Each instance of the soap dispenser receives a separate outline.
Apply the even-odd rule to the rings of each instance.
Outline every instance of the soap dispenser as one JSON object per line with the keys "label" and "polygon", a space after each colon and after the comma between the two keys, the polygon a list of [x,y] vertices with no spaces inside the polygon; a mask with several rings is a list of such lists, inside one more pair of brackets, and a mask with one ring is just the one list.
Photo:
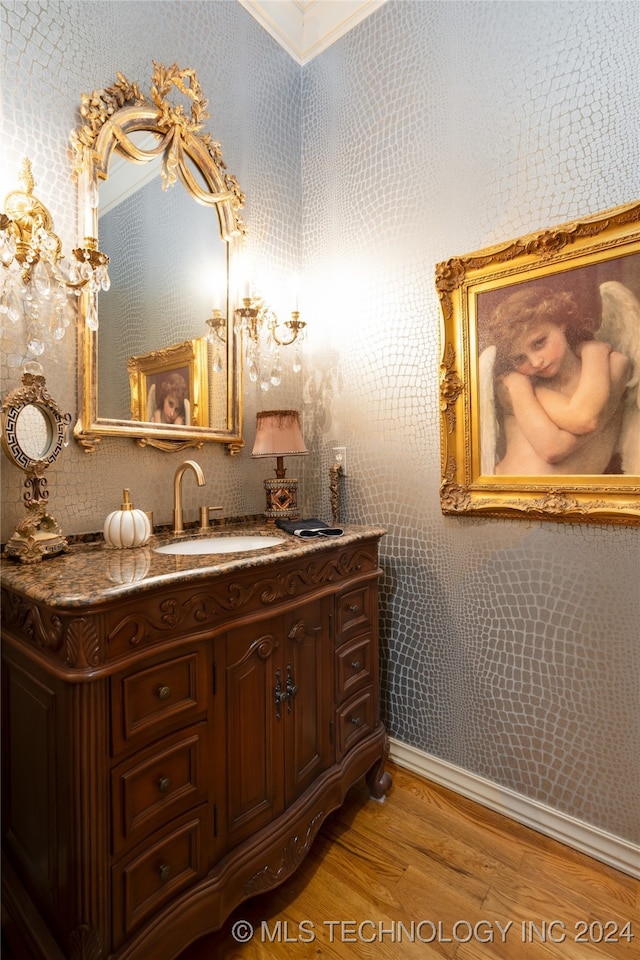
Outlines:
{"label": "soap dispenser", "polygon": [[106,518],[103,532],[106,543],[110,546],[116,548],[131,548],[141,546],[147,542],[151,533],[151,528],[149,518],[145,512],[134,508],[130,500],[130,493],[129,489],[123,489],[123,500],[120,510],[113,511]]}

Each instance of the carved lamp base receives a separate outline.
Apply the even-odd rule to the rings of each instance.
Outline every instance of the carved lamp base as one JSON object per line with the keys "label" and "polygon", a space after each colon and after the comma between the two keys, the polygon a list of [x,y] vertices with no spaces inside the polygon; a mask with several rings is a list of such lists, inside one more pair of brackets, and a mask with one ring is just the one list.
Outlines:
{"label": "carved lamp base", "polygon": [[299,512],[297,499],[298,495],[298,478],[277,477],[263,480],[266,494],[266,503],[265,516],[270,523],[278,519],[299,519]]}

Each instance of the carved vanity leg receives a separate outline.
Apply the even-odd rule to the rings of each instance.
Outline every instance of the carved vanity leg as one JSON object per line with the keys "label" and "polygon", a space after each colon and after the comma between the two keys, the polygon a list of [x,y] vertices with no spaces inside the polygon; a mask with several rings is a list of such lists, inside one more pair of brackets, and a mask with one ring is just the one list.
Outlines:
{"label": "carved vanity leg", "polygon": [[100,937],[95,928],[84,925],[74,930],[71,936],[69,948],[71,960],[102,960],[104,955],[100,941]]}
{"label": "carved vanity leg", "polygon": [[369,788],[370,798],[379,802],[384,802],[386,797],[386,792],[390,789],[392,782],[392,776],[384,769],[389,750],[387,737],[385,733],[384,746],[381,757],[369,771],[366,776],[366,781]]}

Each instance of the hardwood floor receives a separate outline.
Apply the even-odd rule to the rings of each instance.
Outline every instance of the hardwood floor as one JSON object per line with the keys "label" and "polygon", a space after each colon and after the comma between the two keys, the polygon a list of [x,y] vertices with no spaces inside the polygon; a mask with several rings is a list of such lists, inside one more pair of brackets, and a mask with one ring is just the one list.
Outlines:
{"label": "hardwood floor", "polygon": [[[355,786],[342,808],[329,817],[299,871],[283,886],[240,906],[220,931],[191,945],[179,960],[305,960],[315,957],[383,960],[440,957],[470,960],[601,960],[608,958],[627,960],[640,956],[640,882],[521,825],[389,763],[395,782],[384,805],[368,800],[365,785]],[[233,939],[249,930],[249,923],[255,932],[246,944]]]}
{"label": "hardwood floor", "polygon": [[[241,905],[218,932],[195,942],[181,955],[180,960],[293,960],[360,958],[364,960],[389,960],[437,957],[470,960],[632,960],[640,955],[640,882],[460,796],[389,763],[394,782],[385,804],[369,801],[364,783],[353,788],[342,807],[328,818],[298,872],[280,887]],[[246,944],[236,940],[250,928],[255,932]],[[1,960],[12,960],[7,951]]]}

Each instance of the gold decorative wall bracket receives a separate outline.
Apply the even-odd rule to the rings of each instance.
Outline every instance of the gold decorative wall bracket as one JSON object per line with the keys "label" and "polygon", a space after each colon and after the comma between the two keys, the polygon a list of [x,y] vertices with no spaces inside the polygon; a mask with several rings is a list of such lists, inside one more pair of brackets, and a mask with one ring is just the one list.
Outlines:
{"label": "gold decorative wall bracket", "polygon": [[[0,255],[4,266],[9,267],[13,259],[19,264],[23,283],[27,285],[34,279],[41,295],[45,286],[49,289],[51,277],[43,276],[44,264],[49,264],[57,281],[67,287],[74,289],[82,288],[93,279],[95,273],[101,284],[108,283],[106,272],[109,258],[97,249],[97,241],[91,237],[85,238],[85,247],[74,248],[73,253],[76,262],[72,264],[66,277],[61,270],[62,242],[53,229],[53,220],[48,208],[32,193],[37,183],[33,177],[31,161],[24,157],[18,178],[24,189],[10,192],[4,200],[5,212],[0,215],[0,230],[5,233],[3,250]],[[82,270],[84,263],[89,264],[89,269]]]}

